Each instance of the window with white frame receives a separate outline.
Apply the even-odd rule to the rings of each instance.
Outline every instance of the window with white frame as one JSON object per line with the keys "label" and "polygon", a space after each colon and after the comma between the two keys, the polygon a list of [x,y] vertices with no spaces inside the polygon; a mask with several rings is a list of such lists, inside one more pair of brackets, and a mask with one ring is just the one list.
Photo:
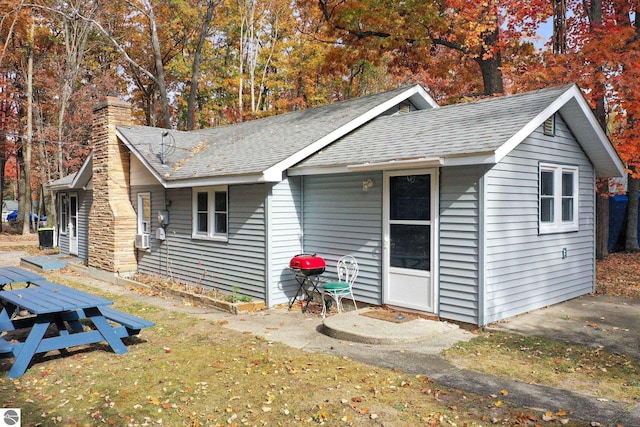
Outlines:
{"label": "window with white frame", "polygon": [[578,205],[578,167],[566,165],[541,163],[539,167],[539,230],[541,234],[575,231],[579,230]]}
{"label": "window with white frame", "polygon": [[215,186],[217,187],[193,188],[193,204],[192,208],[193,214],[193,229],[192,233],[194,238],[206,238],[223,240],[227,240],[228,218],[228,192],[226,186]]}
{"label": "window with white frame", "polygon": [[148,191],[143,193],[138,193],[138,210],[137,214],[138,226],[138,234],[151,234],[151,195]]}
{"label": "window with white frame", "polygon": [[61,234],[66,234],[68,225],[69,203],[69,199],[67,193],[60,193],[60,211],[59,228]]}

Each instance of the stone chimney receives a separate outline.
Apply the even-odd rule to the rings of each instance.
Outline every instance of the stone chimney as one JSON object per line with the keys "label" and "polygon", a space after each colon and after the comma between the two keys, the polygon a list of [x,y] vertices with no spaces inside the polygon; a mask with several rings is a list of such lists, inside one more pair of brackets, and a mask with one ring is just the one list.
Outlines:
{"label": "stone chimney", "polygon": [[131,126],[131,105],[116,97],[108,96],[106,100],[96,105],[93,110],[92,142],[93,146],[93,199],[89,219],[89,234],[88,261],[89,267],[116,273],[129,273],[137,271],[137,264],[134,246],[137,224],[136,214],[130,200],[129,182],[130,166],[130,151],[117,139],[116,126]]}

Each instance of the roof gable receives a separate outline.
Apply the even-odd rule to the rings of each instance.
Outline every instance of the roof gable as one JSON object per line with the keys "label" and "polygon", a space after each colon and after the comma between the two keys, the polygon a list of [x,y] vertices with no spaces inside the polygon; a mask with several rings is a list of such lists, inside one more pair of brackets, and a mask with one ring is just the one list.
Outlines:
{"label": "roof gable", "polygon": [[302,162],[290,171],[291,174],[319,173],[323,169],[342,170],[385,169],[416,164],[437,166],[444,165],[488,163],[493,164],[499,162],[524,140],[550,116],[559,112],[595,166],[599,177],[618,176],[623,174],[623,165],[610,142],[598,124],[579,88],[573,84],[516,95],[512,95],[447,106],[432,110],[414,112],[391,117],[379,117]]}
{"label": "roof gable", "polygon": [[173,145],[163,164],[158,154],[161,150],[162,136],[166,129],[139,126],[118,127],[118,136],[165,187],[180,187],[188,185],[209,185],[220,183],[280,181],[285,170],[345,135],[380,115],[389,114],[403,102],[409,101],[418,109],[438,107],[421,86],[416,85],[378,94],[299,111],[231,125],[196,131],[169,131],[164,143]]}
{"label": "roof gable", "polygon": [[85,187],[89,182],[92,176],[92,170],[93,152],[91,152],[81,167],[80,170],[75,173],[66,176],[51,182],[46,186],[53,191],[57,191],[79,189]]}

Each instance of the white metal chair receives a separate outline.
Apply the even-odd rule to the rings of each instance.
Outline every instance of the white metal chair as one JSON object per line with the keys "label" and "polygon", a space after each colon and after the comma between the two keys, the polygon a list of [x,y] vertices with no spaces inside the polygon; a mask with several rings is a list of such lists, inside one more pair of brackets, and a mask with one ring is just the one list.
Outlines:
{"label": "white metal chair", "polygon": [[350,296],[356,309],[357,307],[353,293],[353,284],[358,275],[359,269],[356,259],[352,256],[348,255],[340,258],[337,263],[337,267],[338,281],[325,283],[322,286],[322,316],[326,317],[327,302],[324,297],[326,295],[330,296],[335,303],[339,312],[344,311],[342,303],[343,298]]}

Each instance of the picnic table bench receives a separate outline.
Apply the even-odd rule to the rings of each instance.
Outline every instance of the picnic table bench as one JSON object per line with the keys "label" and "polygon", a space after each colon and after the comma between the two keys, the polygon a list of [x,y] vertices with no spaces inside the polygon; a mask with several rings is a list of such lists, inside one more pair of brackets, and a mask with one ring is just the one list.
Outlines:
{"label": "picnic table bench", "polygon": [[[16,357],[7,376],[12,379],[23,375],[35,355],[54,350],[66,351],[67,348],[106,341],[114,353],[119,354],[127,353],[127,349],[121,339],[139,333],[142,328],[154,326],[153,322],[110,308],[112,301],[56,283],[51,282],[40,276],[29,283],[35,286],[0,291],[0,300],[2,307],[0,314],[0,333],[28,328],[28,334],[24,342],[10,342],[0,336],[0,358]],[[56,335],[45,335],[51,326],[55,327]],[[93,328],[85,328],[82,319],[89,320]],[[29,312],[27,316],[19,315],[25,310]],[[0,267],[0,277],[4,271]]]}

